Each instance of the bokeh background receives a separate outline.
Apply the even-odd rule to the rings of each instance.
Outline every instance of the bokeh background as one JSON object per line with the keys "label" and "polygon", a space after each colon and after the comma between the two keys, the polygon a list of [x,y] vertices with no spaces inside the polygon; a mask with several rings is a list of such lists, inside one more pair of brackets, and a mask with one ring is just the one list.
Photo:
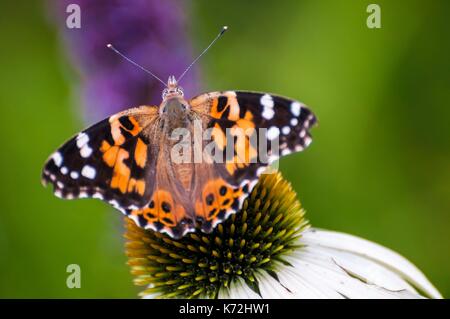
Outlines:
{"label": "bokeh background", "polygon": [[[314,142],[306,152],[283,158],[280,163],[281,172],[291,181],[307,211],[307,217],[314,226],[346,232],[372,240],[398,251],[418,266],[445,296],[450,296],[450,36],[448,23],[449,1],[376,1],[382,8],[382,29],[367,29],[366,22],[368,1],[171,1],[176,10],[150,11],[150,17],[117,20],[103,8],[94,14],[97,24],[105,23],[104,16],[114,26],[97,29],[105,33],[115,28],[115,45],[123,47],[147,67],[164,73],[177,68],[205,46],[223,25],[230,25],[230,31],[197,65],[185,86],[190,87],[189,95],[211,90],[243,89],[273,92],[298,99],[309,105],[317,114],[321,125],[313,130]],[[66,12],[56,1],[0,1],[0,105],[1,109],[0,256],[0,298],[67,298],[78,297],[135,298],[138,289],[133,286],[123,249],[122,217],[99,200],[60,201],[40,185],[41,168],[48,155],[67,138],[109,111],[105,105],[105,93],[93,87],[82,89],[89,82],[90,70],[103,62],[104,90],[120,90],[121,81],[109,88],[109,78],[127,79],[124,85],[142,88],[150,86],[149,92],[130,94],[123,108],[134,105],[136,99],[142,104],[158,104],[161,87],[151,79],[132,81],[139,72],[122,60],[111,58],[111,52],[99,45],[92,52],[81,47],[91,44],[94,24],[89,24],[89,1],[70,1],[66,3],[80,3],[82,12],[81,30],[68,30],[65,24]],[[66,288],[66,266],[73,263],[81,266],[81,289]],[[149,27],[160,36],[154,41],[146,41],[146,36],[136,37]],[[147,42],[156,43],[173,54],[156,55]],[[153,0],[124,2],[157,10]],[[100,35],[96,42],[108,41],[107,33],[103,39]],[[164,23],[164,32],[157,28]]]}

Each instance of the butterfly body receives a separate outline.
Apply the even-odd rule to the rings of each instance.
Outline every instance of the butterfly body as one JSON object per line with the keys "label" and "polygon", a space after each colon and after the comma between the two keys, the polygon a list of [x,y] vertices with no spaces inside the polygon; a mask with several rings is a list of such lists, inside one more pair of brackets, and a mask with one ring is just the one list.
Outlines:
{"label": "butterfly body", "polygon": [[[205,93],[188,100],[184,100],[183,94],[174,77],[170,77],[160,106],[143,106],[127,110],[114,115],[81,132],[67,142],[51,155],[44,167],[42,177],[44,183],[52,183],[56,196],[67,199],[90,197],[100,199],[109,203],[132,219],[141,227],[167,233],[173,237],[178,238],[198,227],[209,233],[216,225],[241,208],[243,202],[254,186],[265,167],[281,156],[303,150],[311,141],[309,130],[316,122],[315,116],[302,104],[293,100],[264,93],[231,91]],[[267,146],[260,148],[261,142],[266,142]]]}

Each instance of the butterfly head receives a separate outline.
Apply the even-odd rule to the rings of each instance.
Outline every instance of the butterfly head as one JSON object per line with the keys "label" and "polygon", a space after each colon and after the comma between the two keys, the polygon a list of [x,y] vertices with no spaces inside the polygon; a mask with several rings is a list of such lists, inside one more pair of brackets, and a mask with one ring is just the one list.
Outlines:
{"label": "butterfly head", "polygon": [[162,97],[163,101],[160,107],[160,114],[166,114],[170,118],[174,120],[179,119],[185,118],[186,113],[189,108],[189,104],[187,102],[183,97],[183,89],[178,85],[177,81],[174,76],[169,76],[167,87],[163,90]]}
{"label": "butterfly head", "polygon": [[162,94],[162,98],[164,101],[169,99],[172,98],[183,98],[184,93],[182,88],[179,86],[177,81],[174,76],[170,76],[167,83],[167,87],[163,90]]}

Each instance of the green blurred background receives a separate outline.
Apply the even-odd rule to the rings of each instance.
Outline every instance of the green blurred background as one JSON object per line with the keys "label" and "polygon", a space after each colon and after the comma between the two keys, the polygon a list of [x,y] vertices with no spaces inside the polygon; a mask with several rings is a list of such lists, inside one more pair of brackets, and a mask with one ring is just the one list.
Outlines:
{"label": "green blurred background", "polygon": [[[313,130],[314,142],[307,151],[281,160],[280,169],[293,184],[307,211],[307,218],[317,227],[342,231],[367,238],[398,251],[418,266],[445,296],[450,296],[450,58],[449,1],[377,1],[382,10],[382,29],[367,29],[366,22],[368,1],[193,1],[188,13],[191,37],[196,51],[200,51],[221,25],[230,25],[230,31],[201,62],[203,90],[246,89],[273,92],[302,100],[316,112],[321,125]],[[0,93],[2,150],[0,194],[0,298],[59,297],[110,297],[135,298],[138,290],[132,283],[123,248],[121,216],[99,201],[85,200],[71,202],[59,200],[40,185],[40,172],[45,159],[65,139],[84,127],[79,109],[74,107],[69,68],[55,27],[48,22],[48,13],[39,1],[2,1],[0,5]],[[81,289],[67,289],[66,284],[66,266],[73,263],[80,264],[82,274]]]}

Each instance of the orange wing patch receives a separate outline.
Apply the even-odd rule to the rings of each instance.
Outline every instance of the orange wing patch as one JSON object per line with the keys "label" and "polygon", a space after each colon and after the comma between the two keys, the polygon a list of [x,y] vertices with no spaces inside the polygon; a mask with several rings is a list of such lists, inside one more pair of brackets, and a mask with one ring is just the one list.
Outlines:
{"label": "orange wing patch", "polygon": [[130,193],[135,192],[143,196],[145,191],[145,181],[141,179],[135,180],[137,179],[131,178],[130,178],[128,183],[127,192]]}
{"label": "orange wing patch", "polygon": [[147,145],[143,142],[141,138],[138,138],[135,150],[134,157],[136,163],[139,167],[144,168],[147,160]]}
{"label": "orange wing patch", "polygon": [[146,220],[147,224],[153,224],[157,228],[169,227],[170,228],[175,227],[179,223],[185,218],[186,214],[185,210],[182,205],[174,202],[172,195],[168,191],[162,190],[156,190],[147,208],[132,211],[131,214],[135,216],[141,215]]}
{"label": "orange wing patch", "polygon": [[237,100],[235,92],[225,92],[220,96],[212,99],[211,104],[210,115],[215,118],[218,119],[222,118],[223,114],[228,110],[227,117],[228,120],[235,121],[239,120],[240,109],[239,104]]}
{"label": "orange wing patch", "polygon": [[230,129],[230,133],[235,141],[234,148],[234,156],[231,160],[227,160],[225,166],[229,174],[233,175],[236,169],[241,169],[247,167],[251,163],[257,161],[258,152],[256,147],[258,142],[255,127],[255,125],[252,121],[253,116],[248,110],[243,118],[238,120],[234,126]]}
{"label": "orange wing patch", "polygon": [[225,148],[227,143],[226,139],[226,135],[218,123],[215,123],[215,125],[212,129],[211,133],[211,137],[219,148],[219,149],[223,151]]}
{"label": "orange wing patch", "polygon": [[255,124],[253,121],[253,116],[251,112],[250,111],[246,111],[244,118],[240,118],[236,121],[236,125],[240,128],[244,130],[244,131],[248,130],[252,130],[255,128]]}
{"label": "orange wing patch", "polygon": [[[137,180],[130,177],[131,172],[129,167],[123,162],[130,157],[130,153],[125,149],[119,146],[126,142],[126,137],[123,135],[122,130],[127,132],[133,136],[138,135],[142,129],[136,119],[131,116],[112,116],[109,120],[111,127],[111,135],[114,141],[114,145],[111,145],[107,140],[103,140],[101,145],[100,150],[103,153],[102,158],[106,165],[113,168],[113,175],[110,184],[111,188],[117,189],[122,193],[128,193],[135,192],[143,196],[145,191],[145,184],[144,180]],[[138,138],[136,144],[134,155],[134,160],[139,167],[144,168],[147,158],[147,145],[143,142],[141,138]]]}
{"label": "orange wing patch", "polygon": [[103,140],[102,143],[100,150],[103,154],[102,158],[105,163],[110,167],[114,167],[119,149],[119,147],[117,146],[112,146],[105,140]]}
{"label": "orange wing patch", "polygon": [[123,193],[127,192],[127,187],[130,176],[130,170],[127,165],[122,162],[128,158],[129,158],[129,153],[123,149],[119,149],[117,153],[115,164],[113,170],[113,175],[110,186],[118,189]]}
{"label": "orange wing patch", "polygon": [[239,198],[243,193],[241,188],[234,188],[221,178],[220,178],[207,182],[202,191],[201,199],[196,201],[195,208],[196,216],[201,218],[205,221],[223,220],[230,211],[238,209],[239,203]]}
{"label": "orange wing patch", "polygon": [[137,121],[134,117],[130,116],[122,116],[118,118],[116,116],[112,116],[109,120],[111,127],[111,134],[113,138],[116,145],[121,145],[125,142],[126,138],[122,133],[121,129],[125,130],[133,136],[136,136],[142,129]]}

